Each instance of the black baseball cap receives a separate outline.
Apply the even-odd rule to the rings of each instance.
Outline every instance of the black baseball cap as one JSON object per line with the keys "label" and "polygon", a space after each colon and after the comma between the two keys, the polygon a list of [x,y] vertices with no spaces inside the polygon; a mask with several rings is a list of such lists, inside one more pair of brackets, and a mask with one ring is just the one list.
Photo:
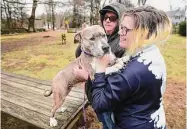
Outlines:
{"label": "black baseball cap", "polygon": [[106,6],[98,12],[102,15],[104,15],[108,12],[112,12],[116,14],[118,18],[118,16],[117,11],[113,8],[110,6]]}

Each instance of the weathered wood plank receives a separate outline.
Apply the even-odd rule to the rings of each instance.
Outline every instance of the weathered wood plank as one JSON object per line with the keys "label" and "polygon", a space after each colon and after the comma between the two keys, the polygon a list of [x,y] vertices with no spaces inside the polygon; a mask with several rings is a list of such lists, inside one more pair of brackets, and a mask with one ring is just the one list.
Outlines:
{"label": "weathered wood plank", "polygon": [[[50,116],[50,113],[52,106],[51,107],[49,106],[44,105],[33,100],[23,98],[20,96],[16,96],[15,94],[12,98],[12,94],[9,93],[5,91],[4,90],[1,94],[2,99],[3,99],[10,102],[24,107],[34,111],[37,112],[41,113],[47,116]],[[79,106],[73,107],[71,107],[71,105],[67,103],[62,106],[67,107],[67,110],[65,110],[71,113],[73,113],[78,107]],[[62,115],[64,114],[62,113],[61,113]]]}
{"label": "weathered wood plank", "polygon": [[51,85],[51,81],[42,80],[35,78],[25,76],[12,73],[8,73],[8,72],[1,71],[1,75],[5,75],[13,78],[18,78],[24,80],[30,81],[31,82],[35,82],[41,84],[50,86]]}
{"label": "weathered wood plank", "polygon": [[[34,93],[41,95],[43,95],[44,91],[44,90],[32,87],[22,84],[14,82],[9,81],[4,79],[3,80],[2,78],[1,83],[4,84],[17,88],[26,90],[31,92]],[[84,94],[72,91],[68,94],[68,95],[75,98],[78,98],[78,101],[80,99],[81,101],[84,97]]]}
{"label": "weathered wood plank", "polygon": [[[51,128],[48,126],[49,121],[48,117],[42,114],[40,114],[37,112],[32,112],[29,110],[23,107],[19,106],[7,101],[2,99],[1,102],[2,111],[10,114],[11,115],[12,115],[18,118],[23,120],[27,120],[27,122],[28,122],[42,128]],[[64,123],[64,122],[60,122],[62,126]]]}
{"label": "weathered wood plank", "polygon": [[[48,129],[49,128],[49,121],[50,111],[52,107],[52,96],[48,97],[43,97],[44,89],[50,88],[51,81],[46,81],[33,78],[5,72],[1,72],[1,87],[2,93],[1,97],[2,101],[2,111],[3,111],[12,115],[18,118],[26,121],[39,127]],[[60,128],[60,127],[64,128],[68,127],[69,124],[82,109],[83,105],[87,104],[87,99],[84,103],[84,92],[83,87],[73,87],[71,91],[68,96],[67,96],[63,105],[63,107],[67,107],[66,111],[62,113],[56,113],[56,118],[57,118],[59,122],[59,126],[55,128]]]}
{"label": "weathered wood plank", "polygon": [[[45,119],[49,119],[50,113],[50,111],[51,107],[47,109],[44,108],[47,106],[41,105],[43,104],[37,105],[39,103],[35,103],[35,102],[31,100],[27,100],[22,98],[18,96],[13,96],[13,97],[8,93],[4,91],[2,91],[2,100],[8,101],[9,102],[17,106],[23,107],[29,111],[29,112],[34,111],[36,113],[42,114],[46,116],[47,118]],[[67,110],[65,112],[61,113],[56,113],[56,118],[59,120],[61,120],[61,122],[68,119],[73,113],[77,110],[78,106],[73,108],[68,107],[68,104],[67,106]],[[23,118],[17,117],[24,120],[26,119]],[[14,113],[13,115],[15,116]],[[10,113],[11,115],[11,112]]]}
{"label": "weathered wood plank", "polygon": [[34,100],[45,105],[51,106],[52,104],[52,98],[48,97],[45,97],[41,95],[28,91],[24,89],[21,89],[10,86],[2,83],[1,86],[2,93],[4,91],[9,92],[13,96],[15,95],[20,96],[27,99]]}
{"label": "weathered wood plank", "polygon": [[70,125],[71,127],[70,123],[73,122],[74,122],[74,118],[76,118],[76,117],[79,113],[80,112],[83,110],[83,106],[87,107],[88,101],[89,100],[85,100],[85,101],[78,109],[72,116],[71,114],[71,117],[67,119],[67,120],[63,125],[61,128],[62,129],[71,129],[71,128],[67,126]]}
{"label": "weathered wood plank", "polygon": [[33,111],[43,114],[47,116],[50,116],[50,111],[51,107],[47,106],[44,106],[43,104],[35,102],[36,101],[26,99],[21,97],[22,96],[15,96],[17,95],[11,96],[13,95],[5,91],[4,90],[1,94],[2,99],[8,101],[12,103],[26,108]]}
{"label": "weathered wood plank", "polygon": [[[18,84],[26,85],[31,87],[35,87],[36,88],[45,90],[46,89],[50,89],[51,85],[51,82],[48,82],[47,85],[46,85],[42,83],[38,82],[38,80],[36,81],[32,78],[31,80],[30,77],[22,77],[22,78],[26,78],[26,80],[22,79],[21,78],[16,76],[14,75],[15,76],[8,75],[4,73],[2,73],[1,76],[2,80],[7,80],[13,82],[20,83]],[[78,87],[73,87],[71,91],[73,91],[79,93],[83,93],[83,87],[80,87],[81,84],[76,84],[78,85],[74,85]]]}
{"label": "weathered wood plank", "polygon": [[38,88],[32,87],[31,86],[20,83],[15,82],[3,79],[1,81],[2,84],[5,84],[16,88],[23,89],[27,91],[41,95],[43,95],[44,91],[44,90]]}
{"label": "weathered wood plank", "polygon": [[[34,100],[39,103],[42,103],[43,105],[51,107],[53,102],[52,103],[52,98],[50,97],[44,97],[43,95],[39,95],[34,93],[32,93],[23,89],[20,89],[12,87],[8,85],[2,84],[1,87],[2,92],[4,91],[9,92],[13,96],[15,95],[20,96],[26,99],[33,100]],[[68,105],[79,105],[77,106],[81,105],[81,103],[77,101],[71,99],[67,99],[66,98],[65,103],[71,103]]]}
{"label": "weathered wood plank", "polygon": [[[44,89],[48,89],[48,87],[51,87],[51,81],[47,81],[41,80],[34,78],[23,76],[19,75],[5,72],[1,72],[1,78],[4,79],[11,81],[14,81],[19,83],[23,83],[23,84],[39,88]],[[84,87],[81,87],[79,86],[83,84],[76,84],[75,87],[72,88],[72,92],[73,91],[81,93],[85,92],[83,90]]]}
{"label": "weathered wood plank", "polygon": [[5,75],[1,75],[1,79],[4,80],[5,80],[16,83],[29,86],[30,87],[31,87],[43,90],[47,89],[51,87],[50,85],[45,85],[43,84],[30,81],[17,78],[12,77]]}

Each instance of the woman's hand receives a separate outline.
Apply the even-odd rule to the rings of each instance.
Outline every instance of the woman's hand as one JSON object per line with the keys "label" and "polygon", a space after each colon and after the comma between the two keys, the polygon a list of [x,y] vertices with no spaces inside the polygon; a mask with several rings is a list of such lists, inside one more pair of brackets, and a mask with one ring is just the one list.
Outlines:
{"label": "woman's hand", "polygon": [[110,55],[108,54],[104,55],[103,57],[99,58],[96,59],[95,64],[95,71],[96,73],[100,73],[105,72],[106,68],[108,65],[111,59],[110,60]]}
{"label": "woman's hand", "polygon": [[85,81],[88,79],[89,74],[87,70],[83,67],[84,66],[80,64],[76,66],[73,70],[74,75],[79,79]]}

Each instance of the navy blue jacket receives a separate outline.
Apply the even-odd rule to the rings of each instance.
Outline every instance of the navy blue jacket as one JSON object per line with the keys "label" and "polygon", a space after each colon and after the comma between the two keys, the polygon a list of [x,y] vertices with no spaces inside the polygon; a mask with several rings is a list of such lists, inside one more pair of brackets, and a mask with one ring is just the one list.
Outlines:
{"label": "navy blue jacket", "polygon": [[92,106],[96,112],[100,112],[113,111],[115,118],[116,128],[123,129],[160,129],[165,128],[165,115],[162,103],[162,96],[165,90],[166,74],[166,70],[164,60],[159,50],[156,46],[152,46],[145,49],[131,58],[130,62],[125,66],[118,72],[110,75],[105,75],[105,73],[96,73],[91,89],[92,95]]}

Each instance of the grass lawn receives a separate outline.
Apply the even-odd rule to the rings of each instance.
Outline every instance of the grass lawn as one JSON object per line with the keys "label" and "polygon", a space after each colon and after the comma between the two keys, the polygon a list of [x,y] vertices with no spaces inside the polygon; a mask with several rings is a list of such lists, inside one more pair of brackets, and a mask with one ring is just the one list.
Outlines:
{"label": "grass lawn", "polygon": [[[55,40],[55,41],[48,43],[41,43],[37,45],[29,46],[22,47],[10,52],[6,53],[2,53],[2,68],[3,70],[11,72],[28,76],[34,77],[45,80],[50,80],[58,71],[64,67],[71,61],[75,58],[74,55],[77,45],[73,44],[73,34],[68,34],[67,38],[68,44],[64,45],[60,45],[60,38]],[[185,62],[186,57],[185,38],[178,35],[171,35],[171,36],[167,42],[162,46],[160,46],[162,52],[164,56],[167,66],[168,77],[171,78],[182,81],[185,81],[185,77],[186,69],[185,71],[186,64],[186,60]],[[29,36],[25,34],[23,35],[19,35],[13,36],[11,39],[11,36],[2,36],[1,38],[3,43],[3,38],[4,40],[17,39],[22,39],[23,37],[27,37]]]}
{"label": "grass lawn", "polygon": [[161,51],[164,57],[166,63],[167,69],[168,78],[170,78],[181,81],[185,81],[186,77],[186,37],[184,37],[177,35],[171,35],[171,36],[167,42],[162,46],[160,46]]}
{"label": "grass lawn", "polygon": [[[14,37],[8,36],[1,36],[2,42],[1,44],[5,45],[9,43],[14,44],[13,41],[20,40],[24,43],[26,42],[26,45],[21,46],[13,48],[9,51],[2,53],[1,57],[2,61],[1,64],[2,70],[10,72],[27,76],[33,77],[44,80],[51,80],[58,71],[66,66],[71,61],[75,58],[75,52],[77,45],[73,44],[73,34],[67,34],[67,45],[61,45],[60,34],[62,33],[55,33],[52,37],[52,39],[42,39],[42,37],[37,34],[36,35],[32,34],[33,37],[28,40],[29,34],[20,35],[12,36]],[[167,67],[167,72],[168,76],[167,83],[168,83],[165,96],[164,97],[168,129],[186,129],[185,122],[186,124],[185,117],[185,111],[186,113],[185,104],[185,99],[186,89],[185,85],[186,77],[186,37],[182,37],[178,35],[172,35],[169,39],[164,45],[160,46],[161,52],[163,53]],[[100,127],[92,110],[88,106],[87,114],[90,119],[90,126],[96,128]],[[3,49],[7,49],[4,46]]]}
{"label": "grass lawn", "polygon": [[[44,80],[51,80],[58,71],[68,65],[70,61],[71,61],[75,58],[75,54],[74,53],[76,49],[77,45],[73,44],[73,34],[69,34],[67,37],[68,44],[62,46],[61,43],[60,38],[54,40],[53,42],[40,43],[37,45],[28,45],[21,47],[9,52],[5,53],[2,54],[2,69],[6,71],[14,73],[28,76],[33,77]],[[20,35],[19,34],[16,38],[19,39]],[[2,38],[6,39],[8,38],[4,37]],[[59,36],[60,37],[60,33]],[[14,38],[15,39],[15,35]]]}

